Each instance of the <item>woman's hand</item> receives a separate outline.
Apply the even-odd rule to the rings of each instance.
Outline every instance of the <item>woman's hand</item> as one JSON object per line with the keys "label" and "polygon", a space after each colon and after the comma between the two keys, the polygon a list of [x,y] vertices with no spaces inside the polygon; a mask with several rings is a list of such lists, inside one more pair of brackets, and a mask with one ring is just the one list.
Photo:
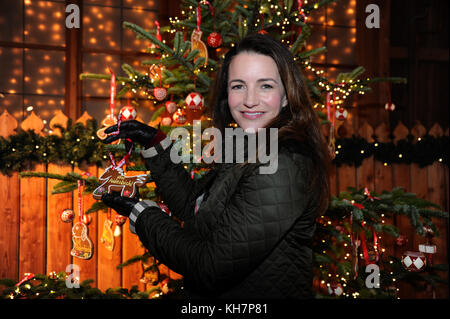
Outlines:
{"label": "woman's hand", "polygon": [[102,196],[101,200],[108,206],[113,209],[119,214],[128,218],[132,210],[135,205],[139,201],[137,196],[133,198],[131,198],[120,196],[120,192],[114,192],[110,193],[104,193]]}
{"label": "woman's hand", "polygon": [[[158,130],[143,123],[135,120],[121,122],[120,126],[119,133],[114,135],[109,135],[103,142],[108,144],[118,139],[124,139],[128,138],[146,148],[151,145],[153,139],[158,131]],[[118,123],[106,129],[105,132],[106,134],[110,134],[118,131]]]}

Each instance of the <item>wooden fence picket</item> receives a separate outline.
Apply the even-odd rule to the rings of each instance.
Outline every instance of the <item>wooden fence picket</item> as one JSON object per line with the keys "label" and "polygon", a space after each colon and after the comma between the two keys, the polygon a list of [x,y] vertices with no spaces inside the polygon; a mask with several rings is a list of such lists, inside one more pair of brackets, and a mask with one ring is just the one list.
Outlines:
{"label": "wooden fence picket", "polygon": [[14,134],[15,129],[18,127],[18,123],[14,116],[8,113],[6,108],[0,117],[0,136],[6,138],[11,135]]}
{"label": "wooden fence picket", "polygon": [[[338,193],[343,191],[347,191],[347,187],[352,186],[350,187],[354,187],[357,185],[356,174],[356,169],[353,165],[344,164],[336,168],[337,186]],[[337,133],[336,138],[350,138],[353,133],[353,128],[350,124],[344,123],[337,129]],[[336,151],[346,151],[340,148],[340,144],[336,143]]]}
{"label": "wooden fence picket", "polygon": [[[375,190],[374,171],[374,160],[373,156],[364,159],[359,167],[356,168],[357,182],[356,186],[358,189],[366,187],[371,191]],[[373,143],[373,128],[366,122],[360,127],[358,133],[359,137],[364,138],[368,143]],[[362,153],[366,150],[361,150]]]}
{"label": "wooden fence picket", "polygon": [[[47,195],[46,180],[42,178],[21,178],[19,187],[20,191],[20,210],[19,257],[19,277],[28,272],[46,274],[46,219],[47,215],[46,204]],[[32,112],[21,124],[22,130],[31,129],[37,134],[43,134],[42,130],[44,127],[42,120]],[[46,172],[46,164],[36,164],[33,170],[36,172]]]}
{"label": "wooden fence picket", "polygon": [[[60,181],[53,179],[47,179],[47,205],[46,209],[47,213],[46,237],[47,235],[46,266],[46,273],[62,271],[66,269],[67,265],[71,263],[71,258],[70,251],[72,246],[71,237],[71,229],[72,223],[66,223],[62,221],[60,217],[61,213],[64,209],[72,209],[72,193],[52,194],[53,187]],[[49,163],[47,172],[62,175],[72,171],[72,167],[68,165],[56,164]]]}
{"label": "wooden fence picket", "polygon": [[[10,176],[6,175],[0,173],[0,198],[3,206],[0,210],[0,239],[0,246],[2,251],[0,255],[0,278],[10,278],[15,279],[19,277],[18,271],[19,249],[19,178],[17,172],[13,172]],[[0,117],[0,136],[6,138],[13,134],[18,125],[17,120],[5,110]]]}

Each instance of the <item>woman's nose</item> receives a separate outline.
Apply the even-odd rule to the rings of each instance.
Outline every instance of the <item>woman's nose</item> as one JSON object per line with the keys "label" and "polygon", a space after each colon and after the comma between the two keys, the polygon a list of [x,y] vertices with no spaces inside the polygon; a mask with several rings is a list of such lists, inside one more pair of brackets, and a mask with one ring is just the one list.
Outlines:
{"label": "woman's nose", "polygon": [[259,98],[257,92],[253,89],[248,89],[245,96],[244,101],[244,105],[249,108],[251,108],[257,106],[259,103]]}

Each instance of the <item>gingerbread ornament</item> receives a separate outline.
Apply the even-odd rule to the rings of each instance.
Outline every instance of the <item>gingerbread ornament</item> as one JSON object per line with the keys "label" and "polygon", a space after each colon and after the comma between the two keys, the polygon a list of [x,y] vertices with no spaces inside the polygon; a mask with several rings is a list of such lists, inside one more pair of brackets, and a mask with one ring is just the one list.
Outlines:
{"label": "gingerbread ornament", "polygon": [[[82,259],[90,259],[93,254],[93,244],[88,235],[88,227],[85,221],[85,217],[90,217],[84,213],[84,196],[85,180],[82,181],[78,180],[78,210],[79,218],[78,222],[73,225],[72,230],[72,237],[73,247],[70,252],[72,256]],[[85,173],[82,174],[85,175]]]}
{"label": "gingerbread ornament", "polygon": [[194,62],[200,57],[204,57],[205,59],[204,66],[206,66],[208,62],[208,52],[206,44],[201,40],[202,34],[201,27],[200,29],[201,21],[201,0],[198,4],[196,11],[197,19],[197,29],[194,29],[191,35],[191,52],[198,48],[199,52],[199,53],[195,59],[194,57]]}
{"label": "gingerbread ornament", "polygon": [[102,184],[94,190],[93,195],[93,199],[101,200],[101,198],[104,193],[119,192],[121,196],[132,198],[136,195],[138,191],[138,187],[145,185],[147,179],[147,175],[127,176],[125,175],[120,167],[115,167],[111,164],[99,178],[99,180]]}
{"label": "gingerbread ornament", "polygon": [[199,52],[199,53],[195,59],[194,57],[194,62],[200,57],[204,57],[205,59],[204,66],[206,66],[208,62],[208,53],[206,45],[201,39],[202,33],[202,31],[198,30],[194,30],[191,35],[191,51],[193,51],[198,48]]}
{"label": "gingerbread ornament", "polygon": [[100,240],[105,246],[107,250],[113,251],[114,247],[114,238],[111,226],[112,226],[112,221],[108,219],[106,219],[104,223],[103,228],[102,235]]}
{"label": "gingerbread ornament", "polygon": [[78,258],[83,259],[90,259],[93,254],[93,246],[92,242],[88,236],[88,230],[87,225],[81,222],[77,222],[72,229],[72,237],[73,247],[71,251],[71,255]]}

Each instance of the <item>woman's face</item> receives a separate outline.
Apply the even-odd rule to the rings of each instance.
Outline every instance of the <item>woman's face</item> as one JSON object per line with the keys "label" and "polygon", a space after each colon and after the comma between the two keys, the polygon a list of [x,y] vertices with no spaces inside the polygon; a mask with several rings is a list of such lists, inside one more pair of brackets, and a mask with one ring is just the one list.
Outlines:
{"label": "woman's face", "polygon": [[232,60],[229,67],[228,86],[228,104],[232,115],[237,124],[244,130],[263,128],[273,119],[278,115],[282,107],[287,106],[287,100],[283,84],[280,77],[276,63],[271,57],[252,52],[242,52],[235,56]]}

